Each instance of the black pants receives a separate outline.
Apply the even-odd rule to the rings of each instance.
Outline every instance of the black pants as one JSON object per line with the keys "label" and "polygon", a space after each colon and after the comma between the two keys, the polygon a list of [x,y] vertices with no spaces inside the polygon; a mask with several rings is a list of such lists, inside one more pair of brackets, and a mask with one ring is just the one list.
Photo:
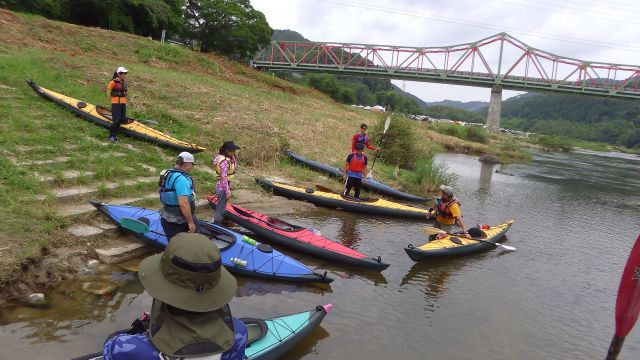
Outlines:
{"label": "black pants", "polygon": [[352,177],[348,177],[345,187],[344,195],[350,196],[349,195],[349,194],[352,188],[354,188],[354,195],[355,199],[360,197],[360,192],[362,185],[362,179],[360,178]]}
{"label": "black pants", "polygon": [[189,232],[189,228],[187,223],[181,224],[169,222],[167,221],[163,218],[161,218],[161,224],[168,241],[170,241],[173,237],[179,233],[184,232]]}
{"label": "black pants", "polygon": [[110,137],[117,136],[122,122],[126,122],[126,104],[120,104],[112,103],[112,124],[110,128]]}

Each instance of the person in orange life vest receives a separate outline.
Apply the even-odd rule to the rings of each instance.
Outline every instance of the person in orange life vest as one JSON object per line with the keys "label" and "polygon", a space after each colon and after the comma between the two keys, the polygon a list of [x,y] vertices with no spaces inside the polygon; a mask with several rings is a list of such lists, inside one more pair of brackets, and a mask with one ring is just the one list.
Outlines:
{"label": "person in orange life vest", "polygon": [[110,128],[109,142],[114,142],[118,141],[117,135],[119,131],[121,122],[126,122],[127,84],[126,79],[128,71],[125,67],[119,66],[113,76],[112,80],[107,84],[107,94],[111,100],[112,124]]}
{"label": "person in orange life vest", "polygon": [[364,145],[368,149],[377,151],[381,150],[379,147],[373,146],[369,144],[369,138],[367,134],[366,133],[368,128],[366,124],[361,124],[360,127],[360,131],[359,133],[355,133],[352,140],[352,153],[356,153],[356,144],[360,143]]}
{"label": "person in orange life vest", "polygon": [[[450,233],[454,224],[458,223],[465,235],[469,238],[460,209],[460,203],[454,195],[454,189],[450,186],[440,185],[441,192],[441,198],[436,198],[435,208],[429,209],[436,212],[435,227]],[[428,214],[426,219],[430,219],[430,214]]]}
{"label": "person in orange life vest", "polygon": [[362,185],[365,180],[365,174],[367,170],[367,156],[363,154],[364,144],[358,142],[355,146],[356,151],[347,156],[343,178],[346,179],[344,195],[348,196],[352,188],[354,188],[354,197],[359,198]]}

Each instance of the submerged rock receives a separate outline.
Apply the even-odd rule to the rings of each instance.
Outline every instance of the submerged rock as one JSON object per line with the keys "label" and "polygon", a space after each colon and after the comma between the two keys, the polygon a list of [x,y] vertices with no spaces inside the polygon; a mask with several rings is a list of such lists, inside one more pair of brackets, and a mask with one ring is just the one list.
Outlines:
{"label": "submerged rock", "polygon": [[90,281],[82,284],[81,289],[86,292],[90,294],[97,295],[106,295],[112,293],[118,289],[118,285],[111,282],[103,281]]}
{"label": "submerged rock", "polygon": [[501,164],[502,162],[496,157],[492,155],[490,155],[486,154],[488,155],[483,155],[477,159],[481,162],[489,164]]}

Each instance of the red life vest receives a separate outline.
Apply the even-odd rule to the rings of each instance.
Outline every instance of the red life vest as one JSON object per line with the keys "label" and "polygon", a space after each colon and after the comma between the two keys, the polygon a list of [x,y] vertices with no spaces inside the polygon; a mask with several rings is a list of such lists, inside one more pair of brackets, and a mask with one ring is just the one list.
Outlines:
{"label": "red life vest", "polygon": [[362,173],[364,169],[365,165],[365,156],[363,153],[359,159],[358,158],[358,154],[354,153],[350,162],[349,161],[348,171],[354,172],[357,173]]}
{"label": "red life vest", "polygon": [[114,97],[126,97],[127,88],[126,83],[124,80],[120,80],[117,78],[113,79],[114,83],[114,87],[111,91],[111,96]]}
{"label": "red life vest", "polygon": [[454,197],[452,199],[445,203],[441,201],[437,204],[436,209],[437,213],[441,218],[450,220],[454,219],[454,217],[450,209],[453,204],[456,203],[460,206],[460,204],[458,200]]}

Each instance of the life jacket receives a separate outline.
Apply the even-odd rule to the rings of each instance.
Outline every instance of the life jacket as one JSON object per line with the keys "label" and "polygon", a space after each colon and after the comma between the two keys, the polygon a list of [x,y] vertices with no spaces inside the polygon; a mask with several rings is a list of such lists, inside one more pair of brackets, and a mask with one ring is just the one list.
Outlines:
{"label": "life jacket", "polygon": [[460,202],[456,199],[458,198],[453,197],[452,199],[445,203],[441,199],[437,199],[436,209],[437,213],[437,215],[444,219],[449,220],[453,220],[454,218],[453,214],[452,214],[450,209],[451,207],[454,203],[458,204],[458,206],[460,206]]}
{"label": "life jacket", "polygon": [[364,171],[365,163],[365,158],[366,160],[364,153],[359,159],[356,153],[355,152],[349,163],[348,168],[347,170],[353,172],[357,173],[361,173]]}
{"label": "life jacket", "polygon": [[[170,204],[169,200],[175,199],[177,203],[177,195],[175,195],[175,183],[180,176],[184,176],[190,181],[191,185],[190,191],[195,194],[195,188],[194,183],[190,175],[182,170],[174,168],[170,169],[166,169],[161,172],[158,182],[160,201],[167,207],[178,207],[178,204]],[[173,173],[177,173],[180,175],[173,177],[173,182],[169,183],[168,182],[169,179]]]}
{"label": "life jacket", "polygon": [[212,164],[215,170],[216,174],[216,182],[220,181],[221,177],[221,171],[220,164],[224,161],[228,161],[229,167],[227,174],[227,180],[231,181],[236,171],[237,166],[235,162],[233,162],[231,158],[219,154],[212,160]]}
{"label": "life jacket", "polygon": [[368,134],[362,134],[360,131],[358,134],[357,132],[357,137],[356,144],[361,143],[366,146],[366,145],[368,142]]}
{"label": "life jacket", "polygon": [[127,88],[126,81],[118,79],[119,78],[115,78],[113,79],[114,83],[114,87],[111,91],[111,96],[114,97],[126,97]]}

